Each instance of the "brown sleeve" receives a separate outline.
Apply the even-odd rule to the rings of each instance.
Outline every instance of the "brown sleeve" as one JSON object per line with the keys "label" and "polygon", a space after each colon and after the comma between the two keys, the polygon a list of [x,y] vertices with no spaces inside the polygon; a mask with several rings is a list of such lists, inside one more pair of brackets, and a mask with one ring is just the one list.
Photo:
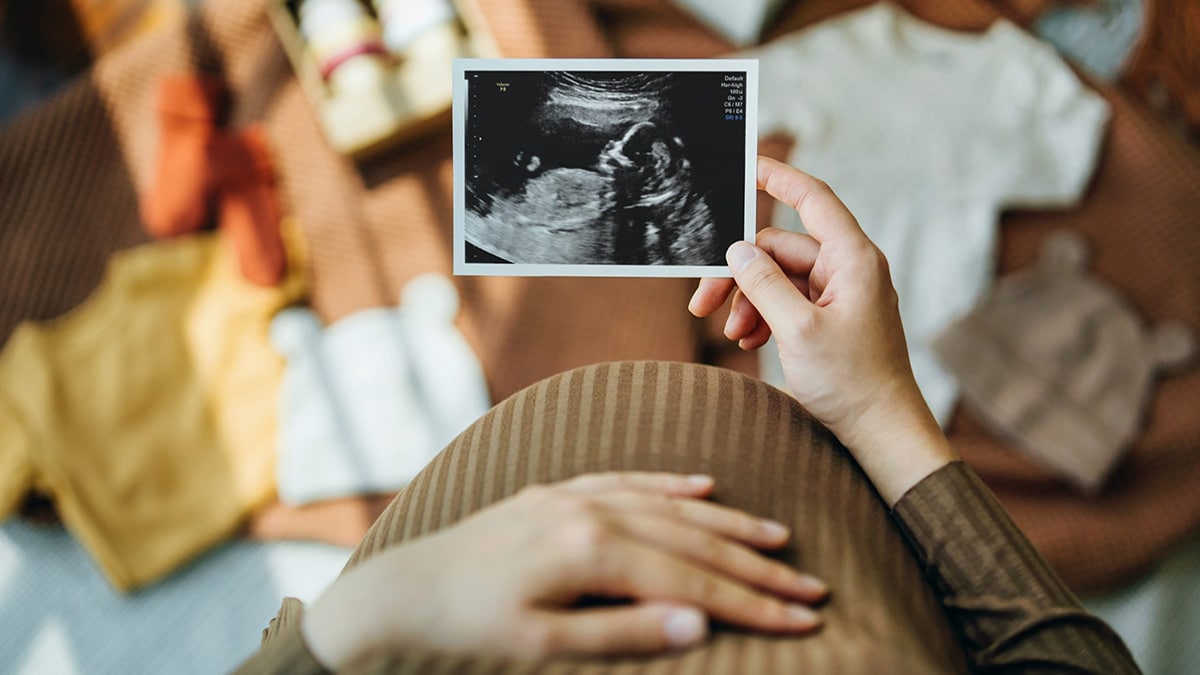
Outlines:
{"label": "brown sleeve", "polygon": [[303,639],[300,629],[303,605],[298,599],[285,598],[277,615],[264,630],[261,649],[244,663],[235,671],[237,675],[262,675],[278,673],[301,675],[322,675],[330,672],[319,663],[311,653]]}
{"label": "brown sleeve", "polygon": [[903,496],[892,513],[923,566],[925,574],[939,597],[975,669],[980,672],[1078,672],[1110,675],[1140,672],[1124,643],[1104,621],[1088,613],[1024,536],[976,474],[962,462],[954,462],[932,474]]}

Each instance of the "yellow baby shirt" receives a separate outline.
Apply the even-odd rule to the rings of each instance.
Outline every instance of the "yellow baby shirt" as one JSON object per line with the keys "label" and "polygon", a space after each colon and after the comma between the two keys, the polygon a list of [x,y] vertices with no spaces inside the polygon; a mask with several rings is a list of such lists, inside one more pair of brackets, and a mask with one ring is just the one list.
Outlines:
{"label": "yellow baby shirt", "polygon": [[59,320],[21,324],[0,356],[0,518],[8,516],[34,486],[52,496],[66,527],[79,538],[114,585],[124,591],[155,580],[234,532],[248,511],[273,497],[277,399],[284,364],[268,342],[269,320],[278,310],[303,298],[306,287],[299,263],[279,287],[265,289],[244,280],[229,249],[213,235],[201,234],[138,247],[113,255],[102,283],[88,302]]}

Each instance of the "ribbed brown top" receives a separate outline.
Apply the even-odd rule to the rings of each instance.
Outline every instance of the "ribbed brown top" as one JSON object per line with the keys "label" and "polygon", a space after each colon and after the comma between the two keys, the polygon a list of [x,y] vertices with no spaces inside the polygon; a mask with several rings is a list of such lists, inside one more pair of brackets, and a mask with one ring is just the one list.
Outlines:
{"label": "ribbed brown top", "polygon": [[[826,626],[815,636],[783,638],[717,629],[708,644],[690,651],[648,659],[553,662],[537,666],[537,672],[742,673],[929,673],[968,672],[968,657],[980,665],[1035,662],[1084,664],[1086,673],[1136,672],[1120,640],[1099,620],[1086,615],[971,472],[961,463],[948,466],[909,492],[894,513],[914,545],[910,549],[888,511],[848,453],[789,396],[757,380],[725,370],[685,363],[626,362],[586,367],[549,378],[510,397],[470,427],[394,500],[352,556],[346,568],[407,539],[446,527],[531,483],[546,483],[598,470],[660,470],[715,475],[714,500],[789,524],[795,538],[777,557],[827,581],[833,599],[821,610]],[[373,672],[509,672],[529,666],[413,653],[371,664]],[[249,673],[278,672],[273,637],[243,671]]]}
{"label": "ribbed brown top", "polygon": [[975,668],[982,671],[1125,673],[1139,672],[1120,638],[1100,619],[1086,612],[1071,592],[1027,540],[976,474],[963,462],[953,462],[925,479],[900,500],[893,511],[896,523],[909,540]]}

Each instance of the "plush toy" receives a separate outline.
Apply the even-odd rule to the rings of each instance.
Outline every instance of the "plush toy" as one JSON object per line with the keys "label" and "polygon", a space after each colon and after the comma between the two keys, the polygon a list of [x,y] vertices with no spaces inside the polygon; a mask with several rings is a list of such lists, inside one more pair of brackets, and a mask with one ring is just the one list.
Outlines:
{"label": "plush toy", "polygon": [[1000,281],[990,299],[946,330],[933,345],[943,364],[960,380],[965,402],[994,430],[1008,437],[1032,457],[1088,493],[1099,491],[1126,449],[1139,435],[1157,372],[1184,366],[1196,352],[1193,334],[1186,325],[1170,323],[1146,329],[1133,308],[1110,287],[1086,272],[1087,250],[1084,241],[1075,233],[1061,232],[1047,237],[1038,266]]}
{"label": "plush toy", "polygon": [[460,304],[453,283],[442,275],[425,275],[410,282],[404,289],[399,308],[368,308],[325,327],[309,309],[292,308],[279,313],[271,324],[271,341],[287,361],[279,405],[280,434],[277,467],[278,492],[283,502],[299,504],[349,495],[388,492],[402,488],[453,438],[491,406],[484,375],[477,358],[453,324]]}

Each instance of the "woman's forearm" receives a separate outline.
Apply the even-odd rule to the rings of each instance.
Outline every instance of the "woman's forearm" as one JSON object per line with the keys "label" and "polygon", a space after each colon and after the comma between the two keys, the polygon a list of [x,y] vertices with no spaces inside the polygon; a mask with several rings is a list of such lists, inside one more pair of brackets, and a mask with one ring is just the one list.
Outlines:
{"label": "woman's forearm", "polygon": [[1109,675],[1140,672],[1122,641],[1102,620],[1088,613],[1025,537],[973,471],[960,461],[940,468],[901,497],[892,513],[921,562],[953,625],[975,670],[987,672],[1079,672]]}

